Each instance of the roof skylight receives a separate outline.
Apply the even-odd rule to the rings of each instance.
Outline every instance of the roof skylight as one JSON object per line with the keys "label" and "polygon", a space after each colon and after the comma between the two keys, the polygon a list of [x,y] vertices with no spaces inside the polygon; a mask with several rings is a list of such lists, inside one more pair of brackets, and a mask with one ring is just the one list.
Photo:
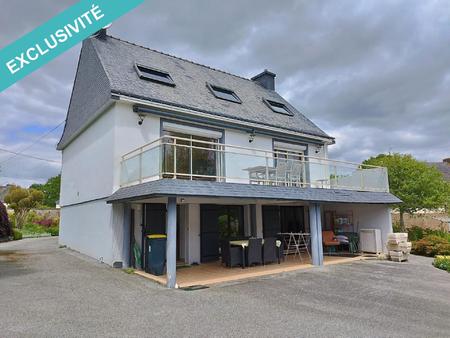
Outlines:
{"label": "roof skylight", "polygon": [[282,103],[266,99],[263,99],[264,101],[274,112],[286,115],[293,116],[292,112],[289,109],[284,103]]}
{"label": "roof skylight", "polygon": [[140,78],[146,80],[170,86],[175,86],[175,84],[169,73],[138,64],[136,64],[136,70]]}
{"label": "roof skylight", "polygon": [[242,102],[235,92],[231,90],[213,85],[209,84],[208,83],[208,87],[215,97],[224,100],[237,103],[242,103]]}

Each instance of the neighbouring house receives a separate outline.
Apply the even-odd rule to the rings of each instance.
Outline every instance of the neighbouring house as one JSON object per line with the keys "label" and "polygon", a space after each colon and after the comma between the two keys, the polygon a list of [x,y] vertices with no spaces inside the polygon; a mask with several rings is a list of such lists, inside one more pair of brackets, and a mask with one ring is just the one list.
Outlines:
{"label": "neighbouring house", "polygon": [[428,165],[436,167],[442,174],[445,180],[446,180],[450,182],[450,158],[446,158],[441,161],[443,162],[427,162]]}
{"label": "neighbouring house", "polygon": [[328,147],[335,141],[276,92],[275,74],[266,70],[250,79],[245,78],[160,52],[109,36],[104,30],[83,42],[64,131],[57,148],[62,151],[62,167],[60,243],[114,266],[136,266],[136,249],[145,261],[144,250],[145,236],[151,234],[167,234],[167,285],[174,288],[176,281],[176,263],[199,264],[220,260],[220,242],[226,238],[277,237],[281,233],[310,233],[310,247],[313,265],[321,265],[323,261],[322,230],[358,233],[362,229],[380,229],[383,243],[392,230],[390,205],[401,201],[389,193],[387,169],[328,159]]}
{"label": "neighbouring house", "polygon": [[6,184],[8,185],[2,186],[0,186],[0,201],[4,201],[5,197],[8,193],[9,189],[12,185]]}

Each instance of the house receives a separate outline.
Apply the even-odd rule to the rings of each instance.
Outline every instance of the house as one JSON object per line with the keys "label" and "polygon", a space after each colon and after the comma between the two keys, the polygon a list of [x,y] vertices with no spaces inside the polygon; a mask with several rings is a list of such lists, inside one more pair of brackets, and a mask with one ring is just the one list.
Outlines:
{"label": "house", "polygon": [[266,70],[250,79],[231,74],[109,36],[103,30],[83,43],[64,131],[57,148],[62,151],[62,167],[60,243],[116,267],[134,265],[136,248],[142,251],[145,235],[167,233],[167,286],[174,287],[176,283],[176,261],[197,264],[219,260],[219,244],[222,237],[270,237],[282,232],[306,232],[311,234],[311,253],[313,265],[321,265],[323,261],[322,230],[328,229],[357,232],[363,228],[380,229],[384,243],[387,233],[392,231],[390,205],[400,201],[388,191],[387,169],[328,159],[328,147],[335,141],[276,92],[276,74]]}
{"label": "house", "polygon": [[0,186],[0,201],[4,201],[5,198],[8,193],[9,189],[13,186],[9,184],[8,184],[4,186]]}
{"label": "house", "polygon": [[446,158],[441,161],[443,162],[427,162],[428,165],[436,167],[442,174],[445,180],[450,182],[450,158]]}

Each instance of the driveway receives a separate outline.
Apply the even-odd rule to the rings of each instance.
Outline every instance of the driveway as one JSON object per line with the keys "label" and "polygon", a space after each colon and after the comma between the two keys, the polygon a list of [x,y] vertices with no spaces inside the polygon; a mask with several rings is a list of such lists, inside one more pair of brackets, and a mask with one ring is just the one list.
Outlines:
{"label": "driveway", "polygon": [[450,333],[450,274],[432,267],[430,258],[412,257],[409,263],[397,263],[372,260],[310,269],[194,291],[168,290],[144,278],[105,266],[68,249],[59,248],[55,238],[24,240],[0,244],[0,337],[83,337],[192,336],[201,337],[224,336],[244,336],[267,337],[273,336],[394,337],[448,337]]}

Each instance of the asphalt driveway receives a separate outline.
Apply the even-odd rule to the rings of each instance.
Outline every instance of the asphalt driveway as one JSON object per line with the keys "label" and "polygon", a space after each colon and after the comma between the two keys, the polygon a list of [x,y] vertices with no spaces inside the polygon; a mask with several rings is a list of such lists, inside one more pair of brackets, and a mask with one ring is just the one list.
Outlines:
{"label": "asphalt driveway", "polygon": [[67,249],[59,248],[55,238],[25,240],[0,244],[0,337],[80,337],[195,336],[199,337],[230,336],[280,337],[284,336],[385,337],[448,337],[450,333],[450,274],[432,267],[430,258],[414,257],[407,263],[396,263],[381,261],[365,261],[305,270],[194,291],[168,290],[136,275],[129,275],[120,270],[115,270]]}

